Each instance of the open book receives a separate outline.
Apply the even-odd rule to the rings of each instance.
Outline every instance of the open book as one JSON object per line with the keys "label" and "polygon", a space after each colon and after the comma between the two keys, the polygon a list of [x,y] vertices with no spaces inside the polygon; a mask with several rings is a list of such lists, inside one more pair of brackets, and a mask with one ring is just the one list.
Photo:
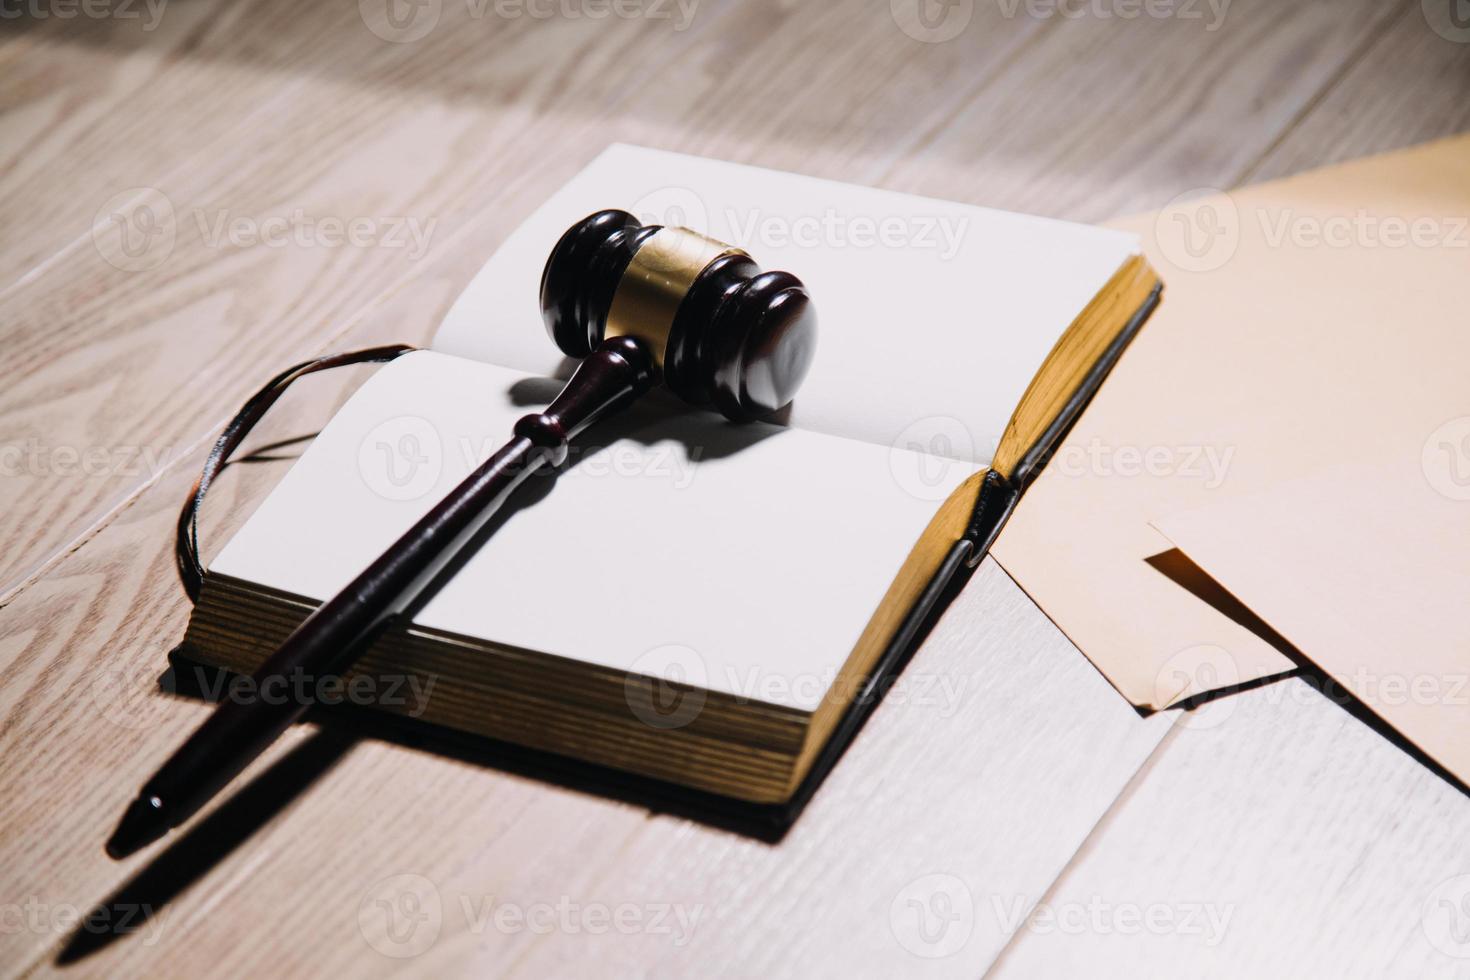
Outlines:
{"label": "open book", "polygon": [[805,386],[780,424],[732,425],[657,394],[591,432],[560,473],[532,480],[473,556],[405,623],[383,635],[355,669],[363,678],[412,678],[413,697],[380,698],[379,706],[451,727],[753,804],[785,804],[830,765],[864,706],[951,582],[978,561],[1020,493],[1156,303],[1160,286],[1131,235],[639,148],[613,145],[541,207],[504,243],[457,301],[431,345],[382,367],[350,400],[211,564],[185,640],[195,659],[250,673],[318,603],[336,592],[508,436],[516,419],[543,407],[568,371],[540,324],[536,296],[541,267],[562,230],[598,208],[625,207],[646,222],[680,224],[744,248],[766,269],[790,269],[807,283],[821,322],[818,354]]}

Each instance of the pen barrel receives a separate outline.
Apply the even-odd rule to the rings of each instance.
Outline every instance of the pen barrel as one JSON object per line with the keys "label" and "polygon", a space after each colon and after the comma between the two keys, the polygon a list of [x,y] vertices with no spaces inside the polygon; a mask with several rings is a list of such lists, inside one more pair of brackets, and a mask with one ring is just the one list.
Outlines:
{"label": "pen barrel", "polygon": [[513,491],[544,463],[560,464],[567,456],[569,440],[599,419],[625,406],[651,387],[655,373],[644,345],[628,337],[609,340],[583,362],[548,410],[519,420],[513,438],[472,472],[340,592],[317,608],[252,675],[250,698],[227,697],[140,791],[174,827],[196,812],[312,705],[295,694],[349,667],[392,619],[409,607],[481,531]]}
{"label": "pen barrel", "polygon": [[174,826],[188,818],[244,768],[312,705],[300,692],[315,690],[320,681],[348,668],[394,617],[401,613],[488,522],[509,494],[547,460],[547,453],[529,439],[517,436],[484,462],[340,592],[313,611],[259,667],[241,695],[230,684],[215,710],[144,788],[142,795],[164,800]]}

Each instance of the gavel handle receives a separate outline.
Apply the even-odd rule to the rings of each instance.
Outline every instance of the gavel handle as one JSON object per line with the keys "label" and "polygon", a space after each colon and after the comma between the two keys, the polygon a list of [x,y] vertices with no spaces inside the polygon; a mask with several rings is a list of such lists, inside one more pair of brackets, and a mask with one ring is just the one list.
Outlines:
{"label": "gavel handle", "polygon": [[[514,437],[463,480],[345,588],[314,611],[253,674],[255,698],[222,701],[201,726],[146,783],[107,845],[114,858],[131,853],[187,820],[310,707],[289,696],[349,667],[391,619],[404,611],[483,528],[515,488],[546,463],[557,465],[566,459],[570,440],[594,423],[628,405],[653,386],[656,371],[646,346],[629,336],[609,339],[579,365],[569,382],[544,412],[523,417],[514,427]],[[292,675],[311,683],[292,686]]]}

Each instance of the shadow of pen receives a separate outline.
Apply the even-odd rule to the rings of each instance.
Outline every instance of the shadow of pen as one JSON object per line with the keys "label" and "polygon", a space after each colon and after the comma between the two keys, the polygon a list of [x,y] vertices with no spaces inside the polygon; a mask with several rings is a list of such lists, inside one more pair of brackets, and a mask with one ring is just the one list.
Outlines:
{"label": "shadow of pen", "polygon": [[168,903],[181,894],[271,820],[308,787],[334,767],[359,739],[355,735],[324,728],[317,731],[224,801],[219,807],[192,827],[118,889],[83,915],[54,962],[59,966],[75,963],[105,948],[121,936],[143,931]]}
{"label": "shadow of pen", "polygon": [[[249,783],[229,796],[218,808],[187,831],[130,880],[83,915],[54,961],[59,966],[75,963],[108,946],[120,936],[142,931],[174,900],[286,807],[293,799],[334,766],[361,737],[346,718],[316,718],[322,728]],[[494,533],[516,514],[552,493],[557,478],[587,456],[625,437],[649,445],[664,441],[681,442],[692,460],[717,459],[742,450],[781,431],[776,427],[734,426],[709,413],[690,414],[670,401],[653,398],[601,423],[577,441],[578,454],[561,467],[551,468],[517,489],[489,521],[435,577],[401,615],[408,621],[448,582]],[[527,379],[513,386],[510,395],[517,404],[544,404],[561,386],[553,379]],[[310,436],[298,436],[267,445],[225,465],[268,459],[270,453],[304,442]],[[681,804],[675,802],[667,805],[677,812]],[[411,739],[422,746],[428,737]]]}

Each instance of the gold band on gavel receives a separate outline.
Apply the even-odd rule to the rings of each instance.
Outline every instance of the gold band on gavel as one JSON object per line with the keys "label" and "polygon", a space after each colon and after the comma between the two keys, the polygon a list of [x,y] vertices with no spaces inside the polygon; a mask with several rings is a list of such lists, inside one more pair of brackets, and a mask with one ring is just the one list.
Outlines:
{"label": "gold band on gavel", "polygon": [[606,320],[604,338],[628,335],[646,341],[658,367],[662,367],[672,325],[679,305],[699,275],[716,259],[729,254],[745,254],[741,249],[709,238],[685,228],[663,227],[643,242],[631,260],[616,289]]}

